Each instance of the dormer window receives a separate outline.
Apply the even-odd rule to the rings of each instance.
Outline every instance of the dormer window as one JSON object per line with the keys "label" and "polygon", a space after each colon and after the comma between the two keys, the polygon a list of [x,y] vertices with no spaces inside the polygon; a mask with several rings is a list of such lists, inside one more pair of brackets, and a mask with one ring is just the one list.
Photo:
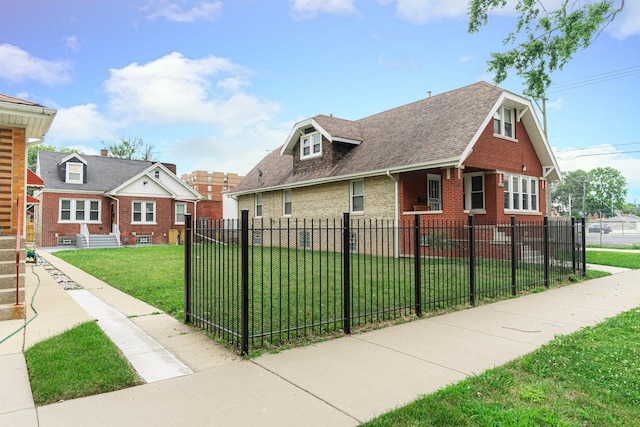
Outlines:
{"label": "dormer window", "polygon": [[514,117],[514,113],[513,109],[509,108],[503,106],[498,109],[494,115],[494,135],[501,136],[513,139],[515,138]]}
{"label": "dormer window", "polygon": [[300,139],[301,155],[301,159],[303,159],[321,156],[322,154],[322,136],[320,132],[319,132],[302,135]]}
{"label": "dormer window", "polygon": [[83,163],[68,162],[66,165],[66,176],[65,183],[79,184],[83,183]]}

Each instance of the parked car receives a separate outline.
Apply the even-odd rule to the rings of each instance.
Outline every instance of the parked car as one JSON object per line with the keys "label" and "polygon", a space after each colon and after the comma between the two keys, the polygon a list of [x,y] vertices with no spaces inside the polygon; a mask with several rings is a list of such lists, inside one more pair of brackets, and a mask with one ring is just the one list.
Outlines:
{"label": "parked car", "polygon": [[607,224],[603,224],[595,223],[596,224],[591,224],[587,227],[590,233],[600,233],[602,227],[602,233],[607,234],[611,232],[612,231],[611,227]]}

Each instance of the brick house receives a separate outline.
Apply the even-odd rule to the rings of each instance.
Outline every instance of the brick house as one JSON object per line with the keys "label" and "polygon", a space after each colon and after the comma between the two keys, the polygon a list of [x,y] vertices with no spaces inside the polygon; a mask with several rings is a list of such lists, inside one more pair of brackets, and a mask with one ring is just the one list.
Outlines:
{"label": "brick house", "polygon": [[[25,209],[26,203],[27,171],[26,162],[28,145],[41,142],[48,131],[56,114],[56,110],[50,109],[36,103],[0,94],[0,319],[24,317],[24,278],[25,264],[24,237],[26,232]],[[21,243],[20,264],[16,271],[16,251],[18,230]],[[16,293],[16,286],[20,287]]]}
{"label": "brick house", "polygon": [[420,212],[424,221],[431,219],[465,219],[472,213],[478,222],[491,223],[506,221],[513,215],[520,221],[541,221],[547,210],[546,197],[550,182],[560,179],[559,169],[530,101],[525,98],[485,82],[479,82],[357,120],[347,120],[320,114],[296,123],[283,145],[260,161],[230,193],[238,202],[239,210],[248,209],[251,218],[337,218],[350,211],[352,218],[406,220]]}
{"label": "brick house", "polygon": [[172,164],[109,157],[105,149],[99,156],[42,151],[38,152],[37,174],[44,180],[45,186],[37,195],[40,200],[37,240],[42,247],[66,246],[97,247],[144,244],[161,244],[176,243],[177,236],[184,227],[184,213],[194,213],[196,204],[202,197],[176,176],[176,167]]}

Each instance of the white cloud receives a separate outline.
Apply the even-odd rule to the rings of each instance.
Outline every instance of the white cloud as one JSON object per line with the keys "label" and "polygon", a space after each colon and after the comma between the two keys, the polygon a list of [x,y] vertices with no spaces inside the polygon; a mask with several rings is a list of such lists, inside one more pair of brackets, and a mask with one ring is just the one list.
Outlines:
{"label": "white cloud", "polygon": [[0,78],[12,82],[35,81],[50,86],[60,85],[69,83],[71,80],[70,72],[71,66],[68,61],[51,61],[36,57],[16,46],[8,44],[0,44]]}
{"label": "white cloud", "polygon": [[202,1],[190,8],[186,8],[176,2],[168,0],[151,0],[141,9],[149,14],[146,16],[150,19],[159,18],[164,18],[170,21],[179,22],[192,22],[200,20],[204,20],[211,21],[219,18],[222,14],[223,4],[221,1],[206,2]]}
{"label": "white cloud", "polygon": [[613,22],[609,25],[609,30],[614,37],[620,40],[623,40],[628,37],[640,35],[640,2],[636,1],[627,1],[622,12],[618,14]]}
{"label": "white cloud", "polygon": [[241,129],[247,122],[257,122],[269,119],[278,109],[277,104],[264,101],[241,90],[250,83],[247,77],[249,71],[225,58],[210,56],[199,59],[188,59],[179,53],[175,52],[148,63],[142,64],[133,63],[121,69],[111,69],[109,78],[104,85],[106,91],[110,98],[110,107],[114,114],[125,119],[153,124],[194,123],[218,125],[230,132],[237,128]]}
{"label": "white cloud", "polygon": [[380,0],[379,3],[384,5],[396,3],[396,18],[415,24],[422,24],[441,19],[461,19],[467,17],[468,4],[468,0]]}
{"label": "white cloud", "polygon": [[628,197],[633,197],[640,196],[640,176],[637,172],[640,160],[637,156],[637,154],[624,152],[609,144],[602,145],[583,148],[568,148],[560,150],[556,149],[553,150],[559,165],[561,172],[566,172],[580,169],[586,171],[601,167],[610,166],[620,171],[622,175],[626,178],[629,189]]}
{"label": "white cloud", "polygon": [[557,99],[550,101],[549,100],[546,104],[547,111],[558,111],[562,110],[565,104],[566,99],[563,97],[558,97]]}
{"label": "white cloud", "polygon": [[76,142],[98,142],[104,140],[109,140],[113,138],[113,130],[118,126],[106,119],[99,113],[98,108],[95,104],[86,104],[84,105],[79,105],[68,108],[59,108],[50,130],[47,134],[47,142],[60,147]]}
{"label": "white cloud", "polygon": [[63,42],[67,48],[71,50],[72,51],[76,52],[80,51],[81,46],[77,36],[73,35],[72,36],[68,36],[63,38]]}
{"label": "white cloud", "polygon": [[294,17],[298,19],[311,19],[318,15],[323,13],[339,15],[358,15],[358,11],[354,4],[356,0],[288,0],[291,4]]}

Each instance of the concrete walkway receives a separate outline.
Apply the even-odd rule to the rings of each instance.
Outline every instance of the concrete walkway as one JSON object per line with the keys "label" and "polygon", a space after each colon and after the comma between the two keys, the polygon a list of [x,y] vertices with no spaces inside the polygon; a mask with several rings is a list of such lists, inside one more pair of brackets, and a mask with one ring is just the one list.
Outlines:
{"label": "concrete walkway", "polygon": [[[433,391],[532,351],[559,334],[568,334],[640,305],[640,271],[614,270],[614,275],[501,302],[272,354],[249,361],[243,360],[216,344],[202,333],[111,287],[49,254],[42,253],[43,257],[65,274],[64,278],[81,285],[82,290],[67,291],[41,266],[28,268],[27,286],[28,302],[34,293],[38,275],[41,281],[34,302],[38,315],[25,329],[0,344],[0,425],[41,426],[108,426],[257,425],[354,426]],[[132,323],[152,351],[168,352],[184,368],[163,379],[151,376],[147,384],[115,392],[63,402],[36,408],[31,396],[23,349],[85,321],[98,318],[98,323],[107,323],[98,312],[88,311],[85,299],[118,317],[118,322]],[[0,341],[21,326],[23,322],[0,321]],[[30,308],[27,319],[35,315]],[[138,348],[133,354],[145,353]]]}

